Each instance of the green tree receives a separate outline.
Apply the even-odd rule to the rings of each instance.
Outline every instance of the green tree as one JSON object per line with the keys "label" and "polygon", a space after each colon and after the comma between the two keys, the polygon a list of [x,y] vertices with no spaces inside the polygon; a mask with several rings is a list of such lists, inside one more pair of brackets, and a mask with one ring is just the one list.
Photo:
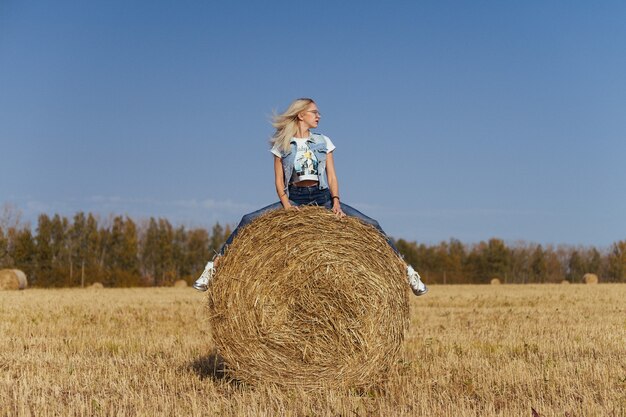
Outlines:
{"label": "green tree", "polygon": [[210,249],[212,253],[218,253],[226,239],[224,236],[224,228],[217,222],[213,227],[211,232],[210,241]]}
{"label": "green tree", "polygon": [[41,214],[38,218],[37,234],[35,238],[36,246],[36,255],[35,259],[37,267],[35,273],[32,274],[32,280],[33,284],[46,287],[55,284],[55,282],[52,278],[53,263],[52,240],[52,224],[49,217],[45,214]]}
{"label": "green tree", "polygon": [[108,237],[108,247],[106,260],[107,278],[107,285],[114,286],[134,286],[139,285],[140,281],[138,251],[138,245],[137,228],[134,222],[128,217],[124,218],[120,216],[116,216],[113,221]]}
{"label": "green tree", "polygon": [[581,282],[582,278],[586,271],[585,261],[577,250],[573,250],[570,255],[568,263],[568,269],[566,277],[570,282]]}
{"label": "green tree", "polygon": [[172,259],[177,280],[178,279],[184,279],[190,275],[190,268],[186,261],[187,235],[188,233],[184,226],[178,226],[173,233],[173,242]]}
{"label": "green tree", "polygon": [[485,258],[485,262],[487,266],[487,274],[489,279],[496,277],[506,280],[510,262],[510,254],[508,249],[502,240],[493,238],[488,241],[487,245],[483,247],[483,255]]}
{"label": "green tree", "polygon": [[17,231],[12,249],[11,257],[14,261],[15,267],[22,270],[31,278],[36,269],[36,245],[30,227],[24,227]]}
{"label": "green tree", "polygon": [[79,212],[74,215],[72,224],[69,231],[70,237],[70,277],[71,285],[76,285],[77,283],[74,276],[75,265],[80,267],[80,283],[81,287],[84,286],[84,272],[86,253],[86,218],[84,212]]}
{"label": "green tree", "polygon": [[185,263],[188,267],[189,273],[195,276],[200,274],[207,262],[211,259],[213,254],[210,250],[209,235],[206,229],[193,229],[188,232],[187,237],[187,241],[185,253]]}
{"label": "green tree", "polygon": [[103,251],[101,241],[101,235],[99,230],[98,221],[93,214],[89,213],[86,220],[85,228],[81,242],[82,247],[81,252],[80,266],[81,270],[80,279],[81,287],[84,287],[87,282],[100,282],[103,278],[102,266],[100,262],[100,256]]}
{"label": "green tree", "polygon": [[173,240],[174,234],[171,224],[165,219],[159,218],[158,224],[159,228],[159,255],[158,257],[160,265],[160,273],[159,285],[164,285],[171,282],[175,279],[176,273],[174,265],[174,244]]}
{"label": "green tree", "polygon": [[586,267],[585,272],[595,273],[602,275],[603,263],[603,258],[600,252],[595,248],[591,248],[587,253],[585,257],[585,265]]}
{"label": "green tree", "polygon": [[618,282],[622,282],[626,281],[626,241],[618,241],[612,245],[610,252],[608,256],[608,277],[610,281]]}
{"label": "green tree", "polygon": [[417,264],[418,257],[416,243],[414,242],[408,242],[403,239],[398,239],[395,243],[397,248],[403,257],[404,261],[408,264],[412,265],[417,268],[421,268]]}
{"label": "green tree", "polygon": [[155,219],[151,217],[141,240],[141,265],[143,269],[143,273],[152,283],[155,287],[157,284],[157,276],[161,274],[159,255],[160,250],[159,247],[159,228]]}
{"label": "green tree", "polygon": [[69,224],[67,218],[55,214],[51,221],[51,241],[52,263],[52,275],[53,285],[58,286],[63,286],[72,285],[69,276],[69,263],[70,247],[68,243],[69,231]]}

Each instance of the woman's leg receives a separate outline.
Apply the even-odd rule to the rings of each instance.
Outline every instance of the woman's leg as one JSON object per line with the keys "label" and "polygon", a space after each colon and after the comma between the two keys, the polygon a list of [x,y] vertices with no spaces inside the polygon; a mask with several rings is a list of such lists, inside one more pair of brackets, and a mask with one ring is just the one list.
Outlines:
{"label": "woman's leg", "polygon": [[[362,221],[374,227],[385,237],[388,244],[401,259],[404,259],[393,242],[380,226],[377,221],[365,215],[359,211],[348,205],[340,202],[342,211],[347,215],[358,218]],[[424,295],[429,290],[421,280],[421,278],[411,265],[407,265],[407,278],[410,286],[414,294],[418,296]],[[331,208],[331,203],[326,205],[327,208]]]}
{"label": "woman's leg", "polygon": [[222,246],[220,250],[216,255],[216,257],[224,254],[226,249],[232,242],[237,235],[240,229],[250,223],[255,219],[265,213],[269,211],[276,210],[282,208],[282,203],[278,202],[267,206],[260,209],[254,212],[244,215],[238,225],[233,231]]}
{"label": "woman's leg", "polygon": [[341,203],[341,208],[344,213],[349,216],[358,218],[367,224],[371,225],[377,229],[386,239],[388,244],[394,251],[398,256],[402,257],[399,251],[393,242],[381,227],[379,223],[375,220],[365,215],[356,209],[346,204]]}
{"label": "woman's leg", "polygon": [[282,203],[278,202],[270,205],[251,213],[249,213],[243,216],[239,224],[230,235],[222,246],[220,250],[207,264],[203,272],[193,285],[193,288],[199,291],[207,291],[209,283],[215,272],[219,256],[223,255],[226,249],[232,242],[237,235],[240,229],[248,224],[261,215],[269,211],[282,208]]}

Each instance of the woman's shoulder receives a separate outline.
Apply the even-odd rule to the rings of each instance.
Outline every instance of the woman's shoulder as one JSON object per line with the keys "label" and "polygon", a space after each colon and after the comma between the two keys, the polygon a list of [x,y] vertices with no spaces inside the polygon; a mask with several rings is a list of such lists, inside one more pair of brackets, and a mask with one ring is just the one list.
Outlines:
{"label": "woman's shoulder", "polygon": [[320,141],[324,141],[326,145],[327,151],[330,152],[334,150],[336,148],[334,144],[329,137],[323,134],[314,132],[313,131],[312,136],[316,136],[318,137]]}
{"label": "woman's shoulder", "polygon": [[321,133],[316,132],[312,132],[311,135],[311,136],[315,137],[319,140],[330,141],[330,138],[327,136]]}

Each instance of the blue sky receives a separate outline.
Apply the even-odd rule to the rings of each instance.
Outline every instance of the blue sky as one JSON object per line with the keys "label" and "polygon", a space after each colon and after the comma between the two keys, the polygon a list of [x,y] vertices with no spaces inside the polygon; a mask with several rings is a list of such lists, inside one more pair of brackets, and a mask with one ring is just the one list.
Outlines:
{"label": "blue sky", "polygon": [[268,120],[273,110],[283,110],[295,97],[308,96],[315,98],[323,116],[318,130],[333,139],[342,200],[377,219],[390,235],[432,244],[453,237],[468,243],[498,237],[510,242],[521,240],[540,243],[607,246],[626,237],[626,117],[626,6],[623,2],[539,1],[514,2],[484,1],[313,2],[113,1],[101,2],[0,0],[0,203],[10,203],[22,211],[24,220],[34,222],[40,212],[71,215],[80,210],[107,214],[126,214],[139,219],[157,215],[188,226],[210,226],[217,222],[235,224],[243,214],[275,201],[271,155],[266,149],[272,130]]}

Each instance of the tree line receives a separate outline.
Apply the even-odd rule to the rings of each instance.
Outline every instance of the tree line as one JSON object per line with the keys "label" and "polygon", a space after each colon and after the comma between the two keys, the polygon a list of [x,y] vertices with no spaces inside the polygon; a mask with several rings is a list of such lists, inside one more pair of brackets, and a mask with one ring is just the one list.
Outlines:
{"label": "tree line", "polygon": [[420,273],[432,283],[452,284],[469,283],[489,283],[494,277],[506,283],[559,283],[565,280],[574,283],[581,283],[586,272],[598,275],[601,282],[626,282],[626,241],[619,241],[611,245],[610,249],[602,252],[594,247],[587,247],[564,245],[553,246],[522,242],[518,242],[513,245],[507,245],[502,239],[492,238],[486,242],[482,241],[476,244],[466,245],[455,239],[435,245],[418,244],[400,239],[395,243],[408,263],[419,266]]}
{"label": "tree line", "polygon": [[[180,278],[192,282],[203,269],[206,263],[220,248],[230,233],[230,228],[216,223],[211,230],[174,226],[165,218],[152,218],[137,222],[127,216],[111,216],[103,220],[91,213],[78,212],[70,219],[60,215],[40,215],[34,232],[28,224],[7,220],[0,222],[0,268],[20,268],[28,275],[30,285],[40,287],[59,287],[84,286],[98,281],[107,286],[158,286],[169,285]],[[626,240],[614,243],[608,250],[600,251],[594,247],[556,246],[519,242],[509,246],[502,240],[494,238],[486,242],[466,244],[454,239],[434,245],[429,245],[398,239],[395,243],[407,262],[415,266],[428,283],[454,284],[469,283],[488,283],[493,277],[508,283],[557,283],[562,281],[581,282],[584,273],[596,273],[602,282],[626,282]]]}
{"label": "tree line", "polygon": [[16,224],[0,226],[0,268],[19,268],[28,275],[30,285],[42,287],[86,286],[96,281],[108,286],[158,286],[169,285],[179,279],[190,280],[202,271],[206,263],[221,246],[230,233],[229,228],[216,223],[210,232],[202,228],[175,227],[165,218],[152,218],[138,223],[126,216],[116,216],[102,220],[90,213],[79,212],[70,220],[57,214],[51,217],[45,214],[39,216],[34,235],[29,226]]}

